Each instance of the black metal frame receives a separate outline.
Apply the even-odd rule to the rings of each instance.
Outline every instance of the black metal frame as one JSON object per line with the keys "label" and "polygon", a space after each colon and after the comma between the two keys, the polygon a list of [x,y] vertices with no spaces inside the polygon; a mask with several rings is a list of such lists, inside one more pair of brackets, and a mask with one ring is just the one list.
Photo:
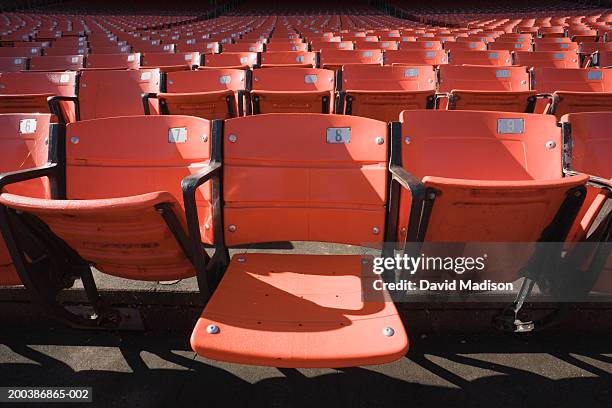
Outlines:
{"label": "black metal frame", "polygon": [[[78,328],[134,328],[134,323],[124,322],[121,318],[121,310],[112,309],[105,305],[98,292],[91,270],[92,264],[83,258],[52,231],[42,220],[31,214],[19,211],[0,205],[0,228],[10,254],[21,281],[32,295],[33,299],[60,321]],[[211,297],[211,286],[216,284],[211,273],[216,271],[208,264],[211,259],[204,250],[201,240],[195,195],[198,187],[212,179],[213,187],[214,234],[216,238],[223,235],[221,192],[222,121],[212,121],[211,149],[212,153],[210,163],[199,172],[186,177],[181,181],[188,231],[184,230],[171,203],[159,203],[154,207],[163,219],[185,255],[194,266],[200,290],[205,301]],[[50,129],[48,162],[42,167],[0,174],[0,193],[7,185],[43,177],[49,177],[53,199],[66,199],[65,158],[65,124],[51,124]],[[81,278],[88,299],[94,311],[85,315],[74,313],[60,303],[56,297],[62,289],[70,287],[76,278]],[[213,260],[229,259],[229,254],[220,252],[213,255]]]}
{"label": "black metal frame", "polygon": [[[564,201],[557,212],[552,222],[543,232],[538,242],[542,243],[537,249],[532,257],[521,271],[525,276],[523,283],[515,300],[502,314],[494,319],[494,325],[501,329],[516,332],[530,331],[547,323],[549,319],[541,319],[537,321],[524,322],[518,317],[536,282],[540,282],[543,277],[540,272],[545,264],[551,262],[560,262],[562,247],[583,203],[586,196],[586,187],[578,186],[568,190]],[[401,188],[409,191],[412,198],[408,226],[403,244],[403,253],[408,255],[415,256],[419,254],[423,245],[436,197],[442,193],[432,188],[426,188],[423,183],[403,168],[402,155],[401,124],[394,121],[391,125],[391,153],[389,165],[389,169],[391,176],[388,223],[387,231],[397,231],[400,207],[400,198]],[[557,243],[557,246],[547,245],[543,243]]]}
{"label": "black metal frame", "polygon": [[75,111],[76,121],[80,121],[80,106],[78,96],[52,96],[47,98],[47,102],[49,107],[50,112],[56,116],[60,124],[67,124],[67,119],[64,115],[60,106],[60,102],[73,102],[75,107]]}

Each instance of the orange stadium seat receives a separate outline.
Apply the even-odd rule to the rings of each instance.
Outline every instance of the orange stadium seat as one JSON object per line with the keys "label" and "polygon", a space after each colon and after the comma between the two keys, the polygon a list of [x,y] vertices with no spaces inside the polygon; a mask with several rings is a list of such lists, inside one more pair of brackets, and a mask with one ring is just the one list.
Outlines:
{"label": "orange stadium seat", "polygon": [[335,87],[334,72],[330,70],[313,68],[276,67],[276,68],[257,69],[253,71],[251,92],[252,114],[269,113],[291,113],[295,112],[322,113],[331,113],[333,108]]}
{"label": "orange stadium seat", "polygon": [[16,72],[26,70],[28,66],[29,61],[27,57],[0,57],[0,72]]}
{"label": "orange stadium seat", "polygon": [[244,115],[244,97],[249,85],[250,71],[236,69],[210,68],[205,70],[169,72],[166,76],[166,92],[154,94],[145,94],[143,101],[145,113],[149,115],[150,97],[159,99],[160,114],[185,115],[195,116],[207,119],[226,119]]}
{"label": "orange stadium seat", "polygon": [[261,68],[270,67],[290,67],[292,66],[299,67],[318,68],[318,54],[314,52],[292,51],[268,51],[261,54]]}
{"label": "orange stadium seat", "polygon": [[340,92],[337,101],[336,113],[368,117],[387,122],[396,121],[401,111],[411,109],[433,108],[436,85],[436,79],[435,72],[431,66],[384,66],[362,65],[345,65],[339,76],[341,80],[339,86]]}
{"label": "orange stadium seat", "polygon": [[[12,192],[12,182],[20,180],[9,177],[2,179],[0,203],[9,209],[1,213],[15,225],[36,222],[49,248],[55,249],[58,262],[64,260],[70,268],[63,272],[81,278],[97,316],[84,318],[74,315],[43,292],[44,277],[35,272],[29,245],[17,244],[14,249],[18,254],[20,274],[28,277],[23,284],[62,319],[77,326],[94,327],[106,324],[113,326],[119,323],[108,309],[101,304],[91,272],[92,264],[100,272],[128,279],[155,281],[186,278],[198,275],[202,293],[208,292],[204,269],[207,258],[200,245],[212,242],[212,229],[204,227],[212,224],[211,182],[205,183],[218,172],[219,164],[211,159],[211,142],[218,139],[219,130],[205,119],[183,116],[134,116],[91,120],[68,124],[64,132],[55,135],[53,142],[65,146],[65,168],[47,167],[45,171],[31,172],[22,175],[22,179],[35,180],[47,175],[61,186],[61,193],[49,198],[39,198]],[[3,233],[9,232],[12,241],[23,242],[24,228],[7,228],[4,222]],[[203,221],[200,228],[189,217],[197,217]],[[195,231],[187,225],[196,226]]]}
{"label": "orange stadium seat", "polygon": [[86,60],[86,68],[91,69],[136,69],[140,68],[141,53],[123,53],[121,54],[89,54]]}
{"label": "orange stadium seat", "polygon": [[[388,123],[360,117],[314,114],[268,114],[227,120],[224,125],[223,210],[225,244],[229,247],[250,243],[284,241],[317,241],[379,246],[384,242],[387,183]],[[376,275],[362,268],[365,259],[359,255],[307,255],[268,253],[237,253],[232,257],[220,283],[195,326],[191,339],[192,348],[203,357],[236,363],[282,367],[340,367],[386,363],[402,357],[408,349],[408,339],[394,304],[384,293],[368,289]],[[288,183],[307,188],[287,188]]]}
{"label": "orange stadium seat", "polygon": [[580,63],[579,58],[576,52],[566,51],[535,51],[531,52],[521,51],[517,51],[514,53],[515,57],[515,64],[530,67],[528,68],[537,67],[573,68],[580,68]]}
{"label": "orange stadium seat", "polygon": [[552,102],[547,106],[546,113],[555,114],[558,119],[568,113],[612,110],[612,71],[607,69],[595,69],[591,68],[583,69],[539,68],[533,68],[532,74],[533,87],[541,93],[552,94]]}
{"label": "orange stadium seat", "polygon": [[490,51],[492,50],[481,51],[459,50],[453,50],[449,52],[448,58],[449,64],[456,65],[481,65],[504,66],[512,66],[512,56],[510,52],[506,50]]}
{"label": "orange stadium seat", "polygon": [[[5,114],[0,114],[0,125],[3,130],[0,135],[0,184],[8,177],[18,177],[17,174],[22,171],[45,166],[49,159],[48,143],[44,143],[49,134],[49,127],[51,116],[47,114]],[[17,183],[7,187],[6,192],[38,198],[48,198],[50,193],[50,184],[44,179],[36,179]],[[20,280],[4,241],[0,236],[0,286],[21,284]],[[7,177],[3,174],[13,174]],[[38,250],[38,246],[32,248]]]}
{"label": "orange stadium seat", "polygon": [[384,54],[384,64],[387,65],[403,64],[410,65],[439,65],[448,63],[447,53],[442,50],[430,50],[412,51],[398,50],[396,51],[386,51]]}
{"label": "orange stadium seat", "polygon": [[289,43],[277,42],[274,41],[266,45],[267,52],[283,52],[292,51],[296,52],[297,51],[304,52],[309,51],[309,45],[306,43],[292,43],[294,42]]}
{"label": "orange stadium seat", "polygon": [[470,110],[521,112],[534,112],[537,92],[530,89],[529,75],[525,67],[498,67],[441,65],[438,72],[439,76],[439,84],[438,91],[444,93],[443,97],[448,98],[447,109]]}
{"label": "orange stadium seat", "polygon": [[254,52],[230,52],[226,52],[219,54],[208,54],[204,56],[204,67],[225,68],[237,68],[242,69],[251,68],[259,65],[259,54]]}
{"label": "orange stadium seat", "polygon": [[[451,111],[418,110],[401,113],[401,135],[397,135],[392,142],[390,168],[394,182],[391,186],[391,197],[402,197],[390,203],[390,226],[398,222],[401,228],[390,228],[400,231],[398,241],[408,243],[496,242],[564,242],[584,198],[588,176],[581,174],[564,178],[562,166],[563,145],[561,131],[554,116],[509,112]],[[537,250],[530,259],[514,259],[511,267],[497,268],[491,267],[478,272],[477,280],[489,279],[495,282],[513,282],[522,276],[526,277],[518,294],[528,296],[534,282],[539,280],[541,271],[528,266],[547,254]],[[496,321],[504,328],[516,331],[524,330],[525,326],[519,315],[523,300],[519,296],[512,307]],[[426,246],[405,245],[404,252],[426,251]]]}
{"label": "orange stadium seat", "polygon": [[179,70],[188,70],[200,65],[200,54],[197,52],[181,52],[177,53],[145,53],[142,58],[142,68],[158,68],[163,72],[167,72]]}
{"label": "orange stadium seat", "polygon": [[382,65],[383,61],[383,52],[377,49],[367,50],[333,50],[327,49],[320,52],[320,65],[324,68],[337,70],[343,68],[341,67],[347,64],[361,64]]}
{"label": "orange stadium seat", "polygon": [[63,56],[35,56],[30,59],[29,68],[30,71],[76,71],[81,70],[84,66],[84,57],[81,55],[67,55]]}

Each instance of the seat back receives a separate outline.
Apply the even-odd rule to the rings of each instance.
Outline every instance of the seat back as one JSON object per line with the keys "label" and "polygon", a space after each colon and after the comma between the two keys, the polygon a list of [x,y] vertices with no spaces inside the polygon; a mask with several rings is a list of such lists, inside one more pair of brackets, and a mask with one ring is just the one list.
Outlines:
{"label": "seat back", "polygon": [[139,69],[140,65],[141,53],[119,53],[117,54],[89,54],[86,61],[86,68],[103,69]]}
{"label": "seat back", "polygon": [[274,67],[265,69],[258,69],[253,72],[251,96],[254,113],[295,112],[327,113],[331,111],[333,92],[335,88],[334,72],[330,70],[313,68]]}
{"label": "seat back", "polygon": [[268,114],[231,119],[224,123],[224,207],[225,241],[230,246],[246,243],[284,241],[312,241],[335,242],[359,245],[382,242],[384,236],[385,204],[387,193],[387,123],[361,117],[317,114]]}
{"label": "seat back", "polygon": [[[150,92],[155,93],[159,92],[160,86],[160,73],[158,69],[142,69],[138,70],[95,70],[81,72],[78,91],[79,103],[79,119],[84,120],[118,116],[140,115],[143,113],[142,94]],[[159,108],[154,100],[150,107],[151,111],[157,113]]]}
{"label": "seat back", "polygon": [[575,68],[580,68],[580,63],[579,58],[576,52],[566,51],[535,51],[531,52],[521,51],[515,51],[515,64],[530,67],[528,68],[537,67]]}
{"label": "seat back", "polygon": [[237,68],[241,69],[250,68],[258,64],[258,54],[255,52],[225,52],[220,54],[208,54],[204,56],[204,67],[227,68]]}
{"label": "seat back", "polygon": [[77,71],[83,68],[83,55],[66,55],[64,56],[35,56],[30,59],[30,70],[47,71]]}
{"label": "seat back", "polygon": [[193,71],[185,71],[169,72],[166,76],[166,87],[167,93],[158,94],[162,114],[177,114],[195,116],[207,119],[225,119],[238,116],[243,100],[240,91],[245,91],[247,87],[247,74],[244,70],[238,69],[209,68]]}
{"label": "seat back", "polygon": [[[178,228],[186,232],[186,223],[181,206],[182,200],[181,182],[184,177],[199,171],[208,164],[210,157],[211,123],[203,119],[185,116],[140,116],[97,119],[68,124],[66,131],[66,188],[67,200],[32,200],[2,195],[3,202],[10,207],[28,212],[38,217],[84,259],[90,261],[102,272],[126,278],[145,280],[162,280],[183,278],[195,275],[193,267],[162,217],[160,205],[165,205],[177,215]],[[200,216],[203,241],[211,243],[211,230],[204,227],[211,225],[210,183],[206,183],[196,191],[196,202]]]}
{"label": "seat back", "polygon": [[481,51],[487,49],[487,45],[485,42],[477,41],[462,41],[458,42],[447,42],[443,45],[445,50],[456,51]]}
{"label": "seat back", "polygon": [[439,92],[449,92],[453,90],[497,91],[525,91],[529,90],[529,75],[525,67],[501,67],[471,66],[441,65],[438,70],[439,74]]}
{"label": "seat back", "polygon": [[[48,145],[47,141],[51,114],[34,114],[14,113],[12,114],[0,114],[0,126],[2,130],[0,134],[0,173],[9,172],[43,166],[49,159]],[[4,190],[9,193],[24,195],[28,197],[45,198],[50,196],[50,189],[47,179],[43,178],[15,184],[9,186]],[[0,235],[0,286],[7,285],[19,285],[20,281],[4,241]]]}
{"label": "seat back", "polygon": [[384,52],[384,64],[387,65],[401,64],[416,65],[435,65],[446,64],[448,61],[446,52],[443,50],[410,50],[406,51],[401,49],[399,50],[392,50]]}
{"label": "seat back", "polygon": [[317,66],[317,54],[314,52],[292,51],[268,51],[261,54],[261,63],[262,67],[281,66],[286,66],[309,67],[313,68]]}
{"label": "seat back", "polygon": [[28,69],[27,68],[28,62],[28,58],[23,56],[17,57],[4,57],[0,56],[0,72],[16,72]]}
{"label": "seat back", "polygon": [[404,41],[400,42],[399,49],[403,51],[417,51],[428,50],[433,51],[438,50],[442,50],[443,46],[441,41],[434,41],[424,40],[422,41],[410,41],[406,42]]}
{"label": "seat back", "polygon": [[597,92],[612,92],[612,71],[603,69],[594,69],[590,68],[580,69],[568,69],[544,67],[541,67],[532,69],[534,88],[543,93],[552,93],[556,91]]}
{"label": "seat back", "polygon": [[176,53],[157,52],[153,53],[147,53],[142,56],[142,67],[157,67],[182,66],[189,67],[200,64],[200,54],[197,52],[182,52]]}
{"label": "seat back", "polygon": [[278,41],[274,41],[266,45],[267,52],[273,51],[273,52],[296,51],[301,51],[303,52],[308,51],[308,43],[280,42]]}
{"label": "seat back", "polygon": [[383,55],[382,51],[378,49],[364,50],[333,50],[327,49],[320,52],[320,64],[322,68],[338,69],[347,64],[367,64],[382,65],[383,59]]}
{"label": "seat back", "polygon": [[449,54],[449,64],[458,65],[483,65],[504,66],[508,66],[512,65],[512,57],[509,51],[505,50],[501,50],[493,51],[489,50],[483,51],[478,51],[462,50],[456,49],[458,50],[452,50]]}

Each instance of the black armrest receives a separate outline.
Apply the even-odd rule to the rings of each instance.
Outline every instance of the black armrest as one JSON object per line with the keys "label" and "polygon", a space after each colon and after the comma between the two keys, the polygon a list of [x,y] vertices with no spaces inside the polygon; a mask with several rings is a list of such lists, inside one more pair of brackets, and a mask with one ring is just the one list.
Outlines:
{"label": "black armrest", "polygon": [[426,193],[426,188],[422,181],[418,179],[413,175],[407,171],[402,167],[392,164],[391,164],[389,169],[392,176],[393,180],[397,181],[402,187],[410,191],[413,199],[421,200],[425,199]]}
{"label": "black armrest", "polygon": [[207,181],[211,179],[216,176],[220,171],[221,163],[216,162],[212,162],[204,168],[198,172],[185,177],[181,183],[182,188],[184,197],[185,199],[189,198],[185,195],[190,195],[195,201],[195,192],[197,188]]}
{"label": "black armrest", "polygon": [[[78,97],[74,96],[52,96],[47,98],[47,102],[51,113],[58,117],[59,122],[62,124],[66,124],[67,120],[64,116],[62,111],[60,107],[60,102],[64,101],[73,102],[77,108],[77,113],[78,111]],[[78,114],[77,115],[77,121],[78,119]]]}
{"label": "black armrest", "polygon": [[449,93],[436,93],[434,96],[434,109],[439,109],[440,100],[444,98],[450,99],[449,98]]}
{"label": "black armrest", "polygon": [[141,96],[145,115],[150,115],[149,100],[149,99],[154,98],[152,99],[157,99],[157,93],[143,93],[142,96]]}
{"label": "black armrest", "polygon": [[57,163],[48,163],[42,166],[34,168],[21,170],[0,174],[0,192],[8,185],[42,177],[55,175],[58,168]]}
{"label": "black armrest", "polygon": [[336,93],[335,113],[338,114],[345,114],[344,112],[345,108],[345,104],[346,92],[341,90],[337,90]]}
{"label": "black armrest", "polygon": [[[612,192],[612,180],[611,180],[596,176],[590,175],[587,184],[591,186]],[[564,169],[564,176],[573,176],[583,174],[579,172],[571,170]]]}

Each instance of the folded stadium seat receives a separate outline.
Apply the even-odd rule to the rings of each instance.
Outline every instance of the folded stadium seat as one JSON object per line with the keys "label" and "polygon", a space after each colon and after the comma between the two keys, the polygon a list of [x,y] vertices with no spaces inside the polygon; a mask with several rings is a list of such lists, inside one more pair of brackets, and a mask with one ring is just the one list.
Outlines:
{"label": "folded stadium seat", "polygon": [[222,45],[222,53],[227,52],[236,52],[240,53],[253,52],[257,53],[258,52],[263,52],[265,49],[263,43],[255,42],[257,43],[240,43],[226,44]]}
{"label": "folded stadium seat", "polygon": [[448,51],[454,51],[458,50],[465,51],[482,51],[487,49],[487,44],[483,42],[478,42],[472,41],[474,42],[459,41],[461,42],[448,42],[444,43],[444,49]]}
{"label": "folded stadium seat", "polygon": [[255,67],[259,65],[260,54],[255,52],[248,52],[236,53],[224,52],[220,54],[210,54],[204,55],[204,68],[212,67],[215,68],[229,68],[246,69]]}
{"label": "folded stadium seat", "polygon": [[274,67],[263,69],[254,70],[250,95],[252,105],[251,110],[253,114],[268,113],[290,113],[294,112],[315,113],[332,113],[334,104],[334,93],[335,87],[334,72],[330,70],[313,68]]}
{"label": "folded stadium seat", "polygon": [[384,53],[384,65],[393,65],[397,64],[414,65],[430,65],[434,66],[448,63],[447,53],[443,50],[429,50],[413,51],[397,50],[395,51],[391,50]]}
{"label": "folded stadium seat", "polygon": [[141,53],[124,53],[122,54],[89,54],[86,59],[86,69],[139,69],[141,61]]}
{"label": "folded stadium seat", "polygon": [[[76,96],[76,72],[29,72],[10,72],[0,73],[0,113],[50,113],[48,98],[53,96],[72,97]],[[63,103],[60,106],[63,117],[74,119],[76,113],[70,104]],[[58,120],[54,116],[53,121]]]}
{"label": "folded stadium seat", "polygon": [[[2,129],[0,133],[0,174],[44,166],[49,159],[48,144],[45,142],[48,136],[51,114],[33,114],[17,113],[15,114],[0,114],[0,125]],[[49,198],[50,190],[49,183],[44,179],[37,179],[12,185],[7,188],[7,192],[39,198]],[[10,255],[3,239],[0,236],[0,286],[22,284],[12,262]]]}
{"label": "folded stadium seat", "polygon": [[612,111],[612,70],[588,68],[581,69],[545,68],[533,68],[532,73],[532,87],[541,93],[552,94],[551,102],[542,110],[546,113],[555,115],[558,119],[568,113],[598,111]]}
{"label": "folded stadium seat", "polygon": [[574,51],[574,52],[578,50],[578,44],[573,42],[534,42],[534,50],[537,51]]}
{"label": "folded stadium seat", "polygon": [[[86,70],[81,73],[79,79],[77,97],[56,97],[49,101],[52,111],[65,123],[70,121],[64,115],[58,115],[57,103],[72,101],[76,104],[76,121],[119,116],[143,115],[142,94],[147,93],[160,93],[160,69],[120,70]],[[157,100],[152,100],[149,107],[150,111],[156,114],[159,112]]]}
{"label": "folded stadium seat", "polygon": [[600,68],[611,67],[612,67],[612,50],[607,50],[605,51],[597,51],[594,55],[595,65],[599,66]]}
{"label": "folded stadium seat", "polygon": [[399,49],[403,51],[415,51],[430,50],[428,51],[443,50],[443,45],[441,41],[437,41],[423,40],[424,41],[408,42],[400,42]]}
{"label": "folded stadium seat", "polygon": [[612,146],[612,138],[609,131],[612,125],[612,112],[584,112],[565,115],[560,119],[565,138],[564,145],[565,150],[564,159],[564,165],[567,172],[571,173],[578,172],[590,175],[591,179],[590,185],[587,190],[587,196],[585,203],[569,236],[569,241],[580,241],[585,238],[603,207],[607,199],[612,197],[612,167],[609,158],[609,153]]}
{"label": "folded stadium seat", "polygon": [[292,66],[299,67],[315,68],[318,67],[318,54],[315,52],[291,51],[268,51],[261,54],[261,68],[272,67],[288,67]]}
{"label": "folded stadium seat", "polygon": [[361,64],[382,65],[383,61],[383,51],[375,49],[369,50],[333,50],[327,49],[320,52],[320,67],[332,70],[341,69],[343,65],[350,64]]}
{"label": "folded stadium seat", "polygon": [[206,54],[211,54],[218,53],[220,49],[220,46],[218,42],[196,42],[195,38],[190,40],[185,40],[185,42],[177,44],[176,49],[177,52],[198,52],[203,55]]}
{"label": "folded stadium seat", "polygon": [[29,57],[42,55],[41,54],[42,47],[0,47],[0,57]]}
{"label": "folded stadium seat", "polygon": [[370,49],[379,49],[383,51],[390,50],[395,50],[399,49],[399,43],[395,41],[387,41],[373,42],[367,41],[361,42],[357,41],[355,44],[355,50]]}
{"label": "folded stadium seat", "polygon": [[[350,116],[311,114],[267,114],[227,120],[224,125],[223,191],[224,243],[229,247],[253,243],[287,241],[333,242],[363,246],[381,247],[384,241],[385,211],[387,184],[387,124],[373,119]],[[257,253],[236,253],[226,268],[220,283],[195,326],[191,339],[192,349],[206,358],[237,363],[278,367],[341,367],[387,363],[403,357],[408,347],[408,339],[394,304],[386,293],[372,290],[372,282],[376,277],[363,263],[370,260],[359,255],[329,255]],[[291,183],[301,188],[288,188]]]}
{"label": "folded stadium seat", "polygon": [[[197,275],[203,295],[208,293],[205,269],[207,258],[201,243],[212,243],[214,228],[216,234],[222,233],[222,225],[213,226],[211,194],[215,188],[207,181],[218,173],[220,148],[211,160],[211,140],[218,146],[221,129],[219,124],[211,126],[211,122],[200,118],[184,116],[139,116],[97,119],[56,126],[60,130],[51,134],[51,144],[65,147],[65,160],[53,161],[53,166],[2,178],[0,185],[0,220],[4,237],[20,276],[34,298],[58,318],[76,326],[93,327],[116,327],[124,323],[117,314],[103,305],[97,292],[91,271],[92,265],[100,272],[128,279],[151,281],[179,279]],[[30,249],[23,241],[27,232],[45,243],[55,262],[63,263],[62,276],[51,276],[55,280],[80,277],[94,311],[88,317],[81,317],[62,307],[55,299],[56,292],[45,285],[48,275],[35,272]],[[23,180],[37,180],[45,175],[60,186],[51,200],[12,193],[12,182]]]}
{"label": "folded stadium seat", "polygon": [[[448,111],[423,110],[401,112],[401,134],[392,139],[390,168],[394,181],[391,185],[391,197],[400,197],[390,202],[390,229],[399,231],[398,241],[406,243],[404,251],[420,253],[427,248],[426,243],[487,243],[499,242],[508,243],[564,242],[584,198],[587,175],[564,177],[562,166],[563,147],[561,131],[553,116],[510,112]],[[508,268],[508,264],[496,265],[497,259],[489,259],[487,267],[472,277],[467,271],[461,279],[490,280],[494,282],[513,282],[522,276],[526,277],[518,294],[527,297],[533,286],[540,278],[541,269],[528,267],[533,263],[545,267],[541,262],[552,262],[546,249],[536,249],[534,255],[510,261],[517,268]],[[496,321],[502,328],[515,331],[528,331],[533,329],[533,324],[521,319],[519,313],[524,300],[519,297],[509,310]],[[414,247],[414,243],[425,243],[422,247]],[[397,222],[401,228],[391,227]]]}
{"label": "folded stadium seat", "polygon": [[29,68],[30,71],[76,71],[81,70],[84,66],[84,57],[81,55],[67,55],[63,56],[35,56],[30,59]]}
{"label": "folded stadium seat", "polygon": [[164,93],[148,94],[143,95],[143,102],[145,109],[145,114],[149,114],[150,99],[155,98],[159,101],[160,113],[166,115],[184,115],[195,116],[207,119],[226,119],[244,115],[245,94],[249,87],[250,71],[238,69],[209,68],[203,70],[170,72],[166,74],[166,87]]}
{"label": "folded stadium seat", "polygon": [[[579,172],[591,175],[585,202],[569,235],[569,241],[580,243],[573,248],[570,246],[568,257],[570,260],[574,251],[577,255],[578,262],[582,267],[585,259],[592,260],[585,270],[587,274],[580,275],[580,280],[575,285],[586,293],[591,290],[598,292],[612,293],[612,260],[609,255],[610,229],[612,225],[612,213],[605,214],[605,205],[612,197],[612,169],[609,154],[612,144],[609,130],[612,125],[612,112],[588,112],[563,115],[561,123],[565,138],[565,147],[564,164],[567,173],[572,174]],[[597,241],[603,243],[598,247],[592,248]],[[580,244],[584,242],[591,243],[591,246]],[[598,260],[601,256],[603,252],[603,260]],[[588,253],[585,257],[585,249]]]}
{"label": "folded stadium seat", "polygon": [[76,46],[66,47],[58,46],[54,46],[44,49],[44,56],[60,56],[83,55],[88,55],[88,50],[87,46],[83,45],[78,45]]}
{"label": "folded stadium seat", "polygon": [[433,67],[423,65],[410,67],[406,66],[377,66],[352,64],[345,66],[339,75],[340,83],[338,87],[340,91],[336,103],[336,113],[367,117],[387,122],[396,121],[402,110],[433,108],[436,85],[436,76]]}
{"label": "folded stadium seat", "polygon": [[315,41],[313,40],[310,47],[312,51],[335,50],[355,50],[354,43],[351,41],[337,41],[332,42],[322,41]]}
{"label": "folded stadium seat", "polygon": [[512,56],[510,51],[505,50],[493,51],[489,50],[481,51],[457,50],[451,50],[448,55],[449,64],[456,65],[483,65],[504,66],[508,66],[512,65]]}
{"label": "folded stadium seat", "polygon": [[568,51],[561,51],[557,52],[551,51],[535,51],[531,52],[521,51],[516,51],[514,54],[514,61],[515,65],[519,65],[526,66],[530,68],[535,67],[575,68],[580,68],[580,63],[579,58],[576,52]]}
{"label": "folded stadium seat", "polygon": [[533,112],[537,98],[537,92],[530,90],[529,74],[525,67],[500,67],[441,65],[438,70],[439,79],[438,84],[438,103],[442,102],[447,99],[446,109],[518,112]]}
{"label": "folded stadium seat", "polygon": [[28,63],[29,61],[27,57],[0,57],[0,72],[16,72],[28,69]]}
{"label": "folded stadium seat", "polygon": [[506,50],[509,51],[532,51],[532,46],[530,42],[504,42],[496,41],[494,42],[488,43],[488,49],[494,51]]}
{"label": "folded stadium seat", "polygon": [[305,43],[286,42],[282,42],[273,40],[271,43],[266,44],[266,48],[267,52],[273,51],[274,52],[298,51],[304,52],[309,51],[309,44]]}
{"label": "folded stadium seat", "polygon": [[185,70],[190,70],[192,67],[200,65],[200,54],[197,52],[183,52],[179,53],[147,53],[142,56],[142,68],[159,68],[161,72],[167,72]]}

